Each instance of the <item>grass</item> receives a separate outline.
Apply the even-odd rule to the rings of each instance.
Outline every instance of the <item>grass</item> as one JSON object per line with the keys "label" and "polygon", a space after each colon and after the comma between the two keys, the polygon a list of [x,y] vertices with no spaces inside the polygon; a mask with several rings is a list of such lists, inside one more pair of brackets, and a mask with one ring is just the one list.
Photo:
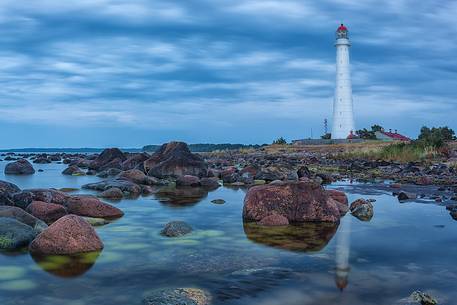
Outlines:
{"label": "grass", "polygon": [[396,143],[385,146],[377,147],[364,147],[358,150],[353,150],[342,154],[338,157],[345,159],[362,158],[367,159],[404,162],[411,162],[422,161],[426,159],[432,159],[438,156],[439,154],[438,150],[432,146],[426,146],[415,143]]}

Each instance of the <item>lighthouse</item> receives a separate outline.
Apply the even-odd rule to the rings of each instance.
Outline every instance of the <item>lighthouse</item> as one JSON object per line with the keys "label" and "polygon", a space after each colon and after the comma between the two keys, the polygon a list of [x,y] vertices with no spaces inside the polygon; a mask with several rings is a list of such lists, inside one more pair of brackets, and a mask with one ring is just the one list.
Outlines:
{"label": "lighthouse", "polygon": [[348,28],[341,23],[336,32],[336,83],[333,108],[333,123],[331,135],[332,139],[346,139],[355,133],[355,128],[353,112],[352,87],[350,72],[349,53],[350,42],[348,36]]}

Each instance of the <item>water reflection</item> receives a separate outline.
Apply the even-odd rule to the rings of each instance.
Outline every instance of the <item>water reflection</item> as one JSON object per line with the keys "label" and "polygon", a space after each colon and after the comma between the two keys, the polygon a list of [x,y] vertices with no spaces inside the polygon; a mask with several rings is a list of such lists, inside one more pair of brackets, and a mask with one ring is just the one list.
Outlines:
{"label": "water reflection", "polygon": [[300,252],[316,252],[322,250],[329,242],[335,234],[339,224],[327,223],[306,223],[294,225],[275,227],[271,227],[261,226],[253,222],[243,222],[244,231],[248,239],[254,242],[265,245],[286,250]]}
{"label": "water reflection", "polygon": [[337,286],[341,291],[348,286],[348,279],[350,268],[349,262],[350,250],[350,230],[352,218],[350,215],[348,217],[344,217],[341,219],[339,233],[336,242],[336,272],[335,281]]}
{"label": "water reflection", "polygon": [[99,256],[101,252],[97,251],[95,252],[91,252],[73,255],[60,255],[40,256],[32,255],[33,260],[45,271],[56,276],[68,278],[81,276],[89,270],[90,270]]}
{"label": "water reflection", "polygon": [[164,204],[174,206],[183,206],[181,205],[191,206],[195,205],[208,196],[208,189],[199,187],[164,187],[156,192],[154,197]]}

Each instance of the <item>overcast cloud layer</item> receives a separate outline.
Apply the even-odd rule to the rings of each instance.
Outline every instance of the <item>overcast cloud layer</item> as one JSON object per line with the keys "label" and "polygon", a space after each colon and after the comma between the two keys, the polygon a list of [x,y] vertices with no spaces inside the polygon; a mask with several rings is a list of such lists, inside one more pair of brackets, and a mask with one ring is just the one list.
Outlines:
{"label": "overcast cloud layer", "polygon": [[19,147],[101,147],[110,146],[135,147],[177,139],[194,143],[207,142],[267,143],[282,135],[289,140],[321,135],[325,117],[331,122],[335,62],[334,32],[341,21],[348,25],[352,44],[351,55],[356,124],[357,128],[370,127],[374,122],[415,137],[421,125],[446,125],[457,129],[457,32],[457,1],[376,0],[334,0],[312,1],[274,0],[188,0],[184,1],[128,0],[84,0],[72,1],[50,0],[1,0],[0,8],[0,148]]}

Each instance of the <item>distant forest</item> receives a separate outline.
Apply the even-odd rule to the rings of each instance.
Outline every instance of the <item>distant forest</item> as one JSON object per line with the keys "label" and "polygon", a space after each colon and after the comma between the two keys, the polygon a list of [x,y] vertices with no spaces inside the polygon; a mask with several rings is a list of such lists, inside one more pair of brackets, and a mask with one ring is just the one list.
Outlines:
{"label": "distant forest", "polygon": [[[230,144],[226,143],[224,144],[189,144],[189,149],[193,152],[210,152],[220,150],[234,150],[246,148],[258,148],[265,145],[256,145],[234,144]],[[153,152],[157,151],[160,147],[162,145],[147,145],[142,148],[143,151],[148,152]]]}
{"label": "distant forest", "polygon": [[[0,153],[16,152],[17,153],[84,153],[98,153],[102,152],[105,148],[17,148],[15,149],[0,149]],[[259,145],[231,144],[225,143],[227,144],[188,144],[189,147],[192,152],[210,152],[220,150],[235,150],[245,148],[258,148],[267,144]],[[147,145],[142,148],[119,148],[125,152],[154,152],[158,150],[161,145]]]}

